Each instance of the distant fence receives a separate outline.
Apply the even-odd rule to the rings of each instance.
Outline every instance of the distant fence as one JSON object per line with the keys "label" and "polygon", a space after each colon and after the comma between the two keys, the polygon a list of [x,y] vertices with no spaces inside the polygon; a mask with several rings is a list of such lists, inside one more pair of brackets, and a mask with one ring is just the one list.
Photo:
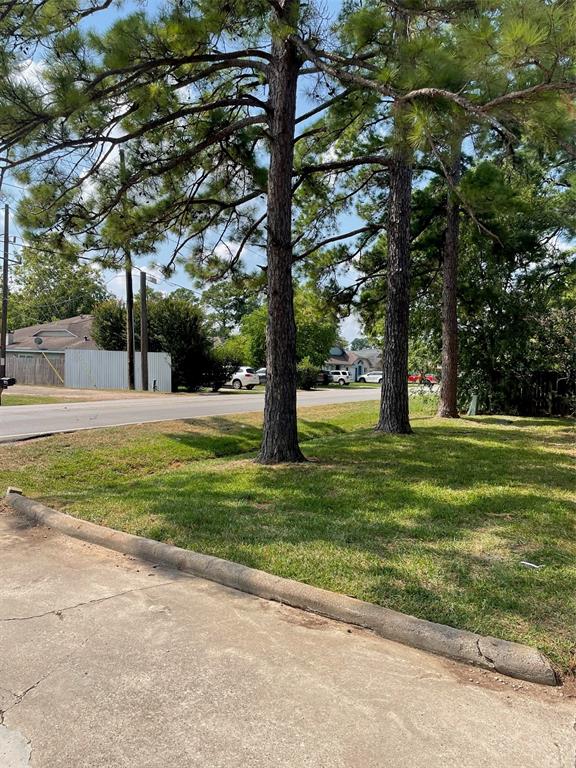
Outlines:
{"label": "distant fence", "polygon": [[7,376],[16,378],[18,384],[56,386],[63,386],[65,378],[65,368],[64,354],[48,354],[32,353],[28,355],[8,352],[6,359],[6,370]]}
{"label": "distant fence", "polygon": [[560,372],[538,371],[519,374],[508,371],[493,371],[490,384],[480,391],[481,409],[484,412],[516,414],[522,416],[576,416],[576,379],[573,375],[564,375]]}
{"label": "distant fence", "polygon": [[521,379],[516,396],[518,411],[520,415],[534,416],[547,415],[574,416],[576,412],[576,380],[555,372],[535,372],[525,380]]}
{"label": "distant fence", "polygon": [[[122,351],[82,350],[71,349],[65,351],[64,379],[67,387],[75,388],[116,389],[128,389],[127,358],[127,353]],[[166,353],[149,353],[148,357],[149,379],[149,390],[153,389],[154,384],[157,391],[166,392],[171,392],[172,388],[171,357]],[[141,357],[139,351],[135,356],[135,379],[136,389],[142,389],[141,374]]]}

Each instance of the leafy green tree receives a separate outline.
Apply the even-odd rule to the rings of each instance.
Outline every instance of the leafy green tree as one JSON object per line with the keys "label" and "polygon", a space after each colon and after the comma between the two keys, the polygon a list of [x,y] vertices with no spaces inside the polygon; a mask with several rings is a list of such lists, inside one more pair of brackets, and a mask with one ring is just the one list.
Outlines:
{"label": "leafy green tree", "polygon": [[252,360],[251,353],[249,349],[249,338],[239,333],[231,336],[222,343],[217,345],[216,348],[221,355],[237,361],[238,366],[245,364]]}
{"label": "leafy green tree", "polygon": [[301,389],[310,390],[318,384],[318,376],[320,372],[318,367],[314,365],[307,356],[298,363],[297,371],[298,369],[298,385]]}
{"label": "leafy green tree", "polygon": [[113,297],[95,307],[93,312],[94,318],[92,329],[92,335],[94,340],[99,347],[104,350],[115,351],[126,351],[126,310],[124,304]]}
{"label": "leafy green tree", "polygon": [[296,291],[295,300],[295,309],[297,329],[296,336],[296,353],[297,361],[309,360],[311,364],[320,368],[327,358],[330,348],[338,341],[338,322],[334,313],[327,310],[326,306],[318,300],[318,296],[309,288],[303,287]]}
{"label": "leafy green tree", "polygon": [[207,333],[202,312],[195,302],[171,295],[163,296],[156,293],[151,293],[148,300],[148,315],[150,351],[162,351],[171,354],[173,377],[173,389],[183,387],[189,390],[195,390],[203,383],[205,371],[211,367],[211,356],[212,346]]}
{"label": "leafy green tree", "polygon": [[241,326],[239,335],[242,340],[243,348],[248,364],[258,368],[266,365],[266,338],[267,316],[267,307],[263,305],[244,317]]}
{"label": "leafy green tree", "polygon": [[349,348],[353,351],[357,351],[362,349],[369,348],[372,344],[370,339],[366,337],[356,337],[351,343]]}
{"label": "leafy green tree", "polygon": [[[576,260],[572,251],[556,244],[560,237],[570,238],[574,230],[573,194],[565,178],[543,170],[530,154],[519,153],[512,162],[503,158],[499,163],[480,162],[465,171],[459,188],[463,205],[459,254],[457,319],[460,339],[459,403],[465,404],[474,390],[480,393],[482,408],[510,410],[522,382],[526,383],[536,372],[561,371],[558,360],[565,359],[564,375],[570,375],[569,355],[562,359],[562,335],[552,333],[552,318],[569,315],[572,299],[565,289],[574,279]],[[421,238],[413,253],[416,263],[428,269],[428,276],[414,286],[412,321],[413,337],[425,339],[431,350],[440,350],[441,328],[437,308],[441,300],[442,284],[438,268],[433,268],[442,246],[442,213],[438,213],[438,222],[431,221],[426,238]],[[436,182],[415,196],[415,219],[419,218],[419,205],[431,210],[430,201],[442,199],[441,185]],[[365,306],[365,321],[370,324],[370,303]],[[544,328],[550,329],[550,337],[542,336]],[[466,214],[466,209],[475,211],[474,218]]]}
{"label": "leafy green tree", "polygon": [[49,244],[26,247],[21,250],[21,263],[13,266],[9,302],[8,327],[14,329],[93,312],[94,308],[109,295],[100,273],[89,264],[79,262],[74,252],[60,252],[51,250]]}
{"label": "leafy green tree", "polygon": [[[576,391],[576,344],[573,324],[576,302],[565,295],[565,285],[576,277],[576,260],[570,251],[540,246],[540,251],[534,246],[528,253],[516,251],[515,258],[510,258],[510,252],[486,260],[487,250],[498,251],[498,244],[477,241],[477,232],[465,230],[461,255],[465,273],[460,282],[459,324],[461,329],[461,354],[460,399],[464,405],[473,393],[478,393],[481,407],[484,411],[516,413],[523,397],[522,390],[528,391],[538,374],[556,373],[558,379],[566,379]],[[523,228],[519,233],[518,248],[524,243],[529,225],[528,214]]]}
{"label": "leafy green tree", "polygon": [[422,334],[417,336],[413,333],[409,347],[409,360],[408,364],[410,372],[426,374],[427,373],[435,373],[440,359],[440,352],[432,334]]}
{"label": "leafy green tree", "polygon": [[[148,314],[149,352],[165,352],[171,355],[173,377],[172,384],[175,391],[180,388],[194,390],[204,384],[212,376],[216,379],[220,378],[213,355],[213,349],[205,325],[204,317],[191,292],[189,296],[170,294],[166,296],[149,290],[148,297]],[[126,331],[125,306],[118,301],[112,300],[101,304],[96,310],[93,330],[94,338],[98,345],[106,349],[126,350]],[[140,301],[136,301],[135,308],[136,348],[140,346]]]}
{"label": "leafy green tree", "polygon": [[211,350],[206,369],[203,374],[201,381],[202,386],[209,387],[212,391],[216,392],[228,381],[232,378],[234,373],[242,363],[242,358],[235,354],[227,352],[222,346]]}
{"label": "leafy green tree", "polygon": [[228,279],[211,284],[202,291],[201,298],[201,303],[211,330],[211,335],[222,342],[237,332],[243,318],[258,308],[261,303],[259,296],[259,287],[251,276],[243,274],[232,276]]}
{"label": "leafy green tree", "polygon": [[[338,339],[338,323],[335,315],[322,306],[314,294],[307,288],[301,287],[296,290],[294,302],[296,325],[296,362],[306,359],[319,370],[327,357],[330,349]],[[266,365],[266,349],[267,307],[262,306],[245,316],[241,324],[240,333],[226,342],[225,347],[229,352],[240,353],[244,362],[257,368]]]}

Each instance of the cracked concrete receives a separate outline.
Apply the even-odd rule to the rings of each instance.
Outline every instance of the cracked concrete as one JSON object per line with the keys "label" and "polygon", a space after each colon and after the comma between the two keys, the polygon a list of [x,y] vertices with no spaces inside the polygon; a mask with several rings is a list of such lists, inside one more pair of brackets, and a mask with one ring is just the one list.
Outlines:
{"label": "cracked concrete", "polygon": [[0,515],[0,768],[166,768],[237,768],[461,768],[540,768],[574,766],[576,702],[559,689],[545,689],[458,665],[379,638],[366,632],[164,569],[36,527],[9,511]]}
{"label": "cracked concrete", "polygon": [[126,590],[103,597],[85,601],[40,613],[24,616],[5,617],[0,618],[0,622],[26,621],[45,617],[52,614],[62,619],[64,613],[82,607],[107,601],[128,594],[149,589],[153,589],[157,587],[169,584],[169,581],[159,585],[155,584],[149,586]]}
{"label": "cracked concrete", "polygon": [[0,723],[0,765],[4,768],[25,768],[30,765],[32,752],[30,742],[24,735],[17,731],[8,728]]}

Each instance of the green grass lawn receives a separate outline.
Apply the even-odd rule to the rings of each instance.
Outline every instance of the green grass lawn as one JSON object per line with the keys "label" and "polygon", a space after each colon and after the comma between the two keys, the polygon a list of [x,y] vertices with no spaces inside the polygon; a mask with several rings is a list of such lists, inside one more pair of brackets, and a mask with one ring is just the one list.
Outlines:
{"label": "green grass lawn", "polygon": [[[4,486],[17,485],[26,493],[79,517],[236,561],[442,623],[538,646],[565,671],[570,665],[570,650],[576,643],[576,522],[573,422],[489,417],[442,422],[431,415],[436,399],[412,400],[414,435],[382,436],[372,433],[378,406],[372,402],[301,409],[300,427],[303,449],[311,461],[303,465],[261,467],[250,461],[260,438],[260,418],[258,414],[97,430],[0,447],[0,478]],[[538,570],[522,567],[522,559],[544,566]]]}
{"label": "green grass lawn", "polygon": [[54,404],[73,401],[69,398],[46,396],[20,395],[4,394],[3,393],[1,406],[33,405],[44,404]]}

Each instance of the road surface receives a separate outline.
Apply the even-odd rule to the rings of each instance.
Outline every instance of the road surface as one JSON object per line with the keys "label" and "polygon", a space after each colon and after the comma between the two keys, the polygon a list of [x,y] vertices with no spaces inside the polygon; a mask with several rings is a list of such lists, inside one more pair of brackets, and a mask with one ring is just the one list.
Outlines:
{"label": "road surface", "polygon": [[573,765],[576,752],[575,702],[556,689],[545,689],[460,666],[379,638],[370,633],[139,561],[29,524],[12,512],[0,510],[0,765],[4,768],[327,768],[547,768]]}
{"label": "road surface", "polygon": [[[127,399],[92,402],[0,407],[0,442],[17,439],[24,439],[39,435],[168,420],[189,419],[207,416],[218,416],[238,413],[263,411],[264,393],[240,394],[209,393],[190,396],[159,396],[147,399]],[[308,406],[347,402],[356,402],[379,399],[379,388],[355,389],[333,389],[298,393],[299,406]]]}

